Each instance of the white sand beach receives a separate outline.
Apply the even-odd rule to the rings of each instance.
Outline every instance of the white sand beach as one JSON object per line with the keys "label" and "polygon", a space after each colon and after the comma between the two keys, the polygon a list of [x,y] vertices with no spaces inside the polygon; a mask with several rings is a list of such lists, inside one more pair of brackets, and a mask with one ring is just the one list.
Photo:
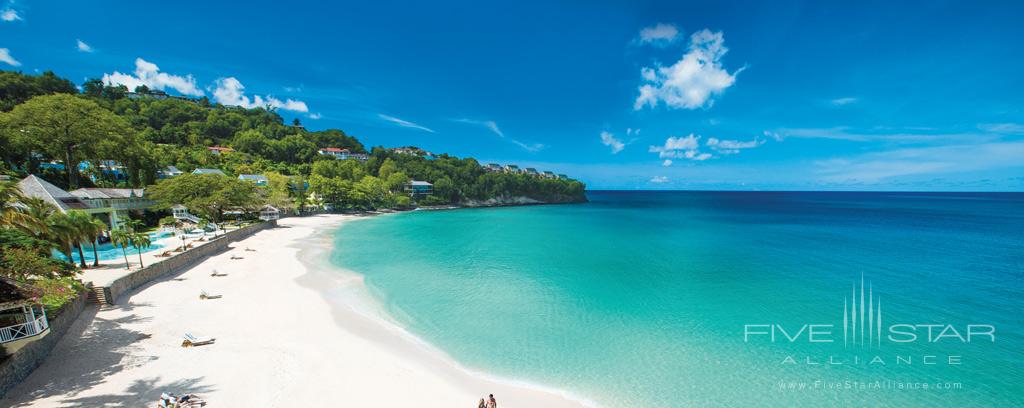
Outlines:
{"label": "white sand beach", "polygon": [[[580,407],[580,403],[553,392],[483,378],[459,367],[447,357],[356,307],[362,283],[358,276],[311,271],[299,258],[319,255],[315,234],[354,217],[332,215],[280,220],[280,227],[264,231],[232,245],[233,249],[217,255],[180,274],[164,277],[124,296],[115,307],[87,309],[41,367],[0,401],[1,407],[154,407],[161,392],[196,393],[208,402],[208,407],[361,407],[388,406],[441,407],[475,407],[479,398],[493,392],[502,407]],[[215,344],[190,348],[180,347],[184,332],[217,338]],[[201,290],[224,297],[211,300],[199,300]],[[214,269],[227,276],[209,276]],[[333,293],[329,299],[321,295],[325,290]],[[351,293],[351,304],[343,298]]]}

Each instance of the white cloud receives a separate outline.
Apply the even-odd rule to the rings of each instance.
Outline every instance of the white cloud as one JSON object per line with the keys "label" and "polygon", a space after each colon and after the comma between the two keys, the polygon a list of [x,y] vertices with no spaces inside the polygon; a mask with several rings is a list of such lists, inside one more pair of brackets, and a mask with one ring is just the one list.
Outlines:
{"label": "white cloud", "polygon": [[487,120],[476,120],[465,118],[460,119],[454,119],[455,122],[470,124],[484,127],[496,135],[500,138],[518,146],[529,152],[536,152],[545,148],[546,146],[540,143],[526,143],[513,138],[507,137],[495,121]]}
{"label": "white cloud", "polygon": [[83,41],[79,39],[76,40],[77,44],[77,49],[82,52],[90,53],[93,52],[93,48],[89,45]]}
{"label": "white cloud", "polygon": [[816,162],[820,179],[825,182],[878,184],[902,177],[919,176],[931,176],[943,174],[960,174],[975,171],[1021,168],[1022,164],[1019,158],[1024,157],[1024,142],[1016,141],[977,144],[973,145],[952,145],[929,147],[899,149],[820,161]]}
{"label": "white cloud", "polygon": [[736,77],[744,68],[730,74],[722,65],[721,58],[729,51],[724,45],[724,38],[722,32],[714,32],[704,29],[691,35],[688,51],[681,59],[671,66],[643,67],[640,73],[644,83],[638,88],[639,94],[634,103],[634,110],[640,110],[647,106],[655,107],[663,101],[667,107],[675,109],[694,109],[712,105],[715,98],[735,83]]}
{"label": "white cloud", "polygon": [[[621,141],[615,138],[614,135],[606,131],[602,131],[600,134],[601,142],[606,146],[611,147],[612,154],[616,154],[620,152],[625,148],[625,144]],[[632,130],[627,130],[628,135]]]}
{"label": "white cloud", "polygon": [[22,64],[11,56],[9,50],[6,48],[0,48],[0,61],[9,65],[17,67]]}
{"label": "white cloud", "polygon": [[215,101],[224,105],[239,106],[247,108],[268,108],[279,109],[304,113],[309,111],[308,107],[305,102],[289,99],[282,101],[272,96],[263,97],[258,95],[253,96],[251,99],[244,94],[244,85],[234,77],[216,79],[213,95]]}
{"label": "white cloud", "polygon": [[437,133],[431,129],[421,125],[408,121],[395,117],[383,114],[377,114],[382,119],[394,123],[400,126],[405,127],[421,130],[431,133]]}
{"label": "white cloud", "polygon": [[1024,125],[1016,123],[993,123],[991,124],[981,124],[977,126],[984,131],[996,133],[1024,134]]}
{"label": "white cloud", "polygon": [[743,149],[748,149],[757,147],[765,143],[765,140],[757,138],[751,141],[723,140],[712,137],[707,140],[705,144],[717,152],[723,154],[737,154]]}
{"label": "white cloud", "polygon": [[0,12],[0,20],[7,22],[11,22],[19,20],[22,20],[22,18],[17,11],[11,8],[7,8]]}
{"label": "white cloud", "polygon": [[306,116],[311,119],[317,120],[322,118],[322,115],[319,113],[310,113],[310,114]]}
{"label": "white cloud", "polygon": [[659,24],[641,29],[639,36],[639,41],[641,44],[646,43],[667,44],[677,40],[679,33],[677,28],[674,24],[659,23]]}
{"label": "white cloud", "polygon": [[111,74],[104,74],[102,81],[109,85],[124,85],[131,91],[142,84],[151,89],[164,91],[169,88],[185,95],[200,96],[204,93],[197,87],[195,78],[191,75],[181,76],[169,74],[160,71],[158,66],[141,58],[136,58],[135,63],[135,69],[134,74],[124,74],[116,71]]}
{"label": "white cloud", "polygon": [[670,182],[668,178],[664,176],[655,176],[649,180],[649,182],[654,183],[665,183]]}
{"label": "white cloud", "polygon": [[687,159],[697,161],[703,161],[712,158],[712,154],[700,152],[699,149],[701,136],[696,135],[692,133],[685,137],[668,137],[663,146],[649,146],[649,152],[658,153],[660,159]]}
{"label": "white cloud", "polygon": [[669,159],[667,159],[662,162],[662,166],[664,167],[668,167],[672,165],[673,163],[673,161]]}
{"label": "white cloud", "polygon": [[858,102],[858,98],[852,97],[843,97],[841,98],[833,99],[829,101],[832,105],[837,106],[843,106],[851,104]]}

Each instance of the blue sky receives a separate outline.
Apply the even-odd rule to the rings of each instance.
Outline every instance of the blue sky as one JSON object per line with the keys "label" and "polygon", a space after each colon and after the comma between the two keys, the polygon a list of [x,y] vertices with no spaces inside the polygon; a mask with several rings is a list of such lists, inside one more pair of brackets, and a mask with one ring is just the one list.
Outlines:
{"label": "blue sky", "polygon": [[210,2],[7,2],[0,9],[0,69],[52,70],[79,83],[92,76],[128,84],[145,83],[171,92],[206,96],[227,104],[275,106],[287,118],[298,117],[311,129],[340,128],[371,145],[416,145],[432,151],[571,174],[595,189],[1024,190],[1024,3],[994,2],[981,6],[965,2],[859,2],[843,5],[820,2],[562,2],[431,2],[424,4],[384,1],[324,5],[311,2],[249,2],[244,5]]}

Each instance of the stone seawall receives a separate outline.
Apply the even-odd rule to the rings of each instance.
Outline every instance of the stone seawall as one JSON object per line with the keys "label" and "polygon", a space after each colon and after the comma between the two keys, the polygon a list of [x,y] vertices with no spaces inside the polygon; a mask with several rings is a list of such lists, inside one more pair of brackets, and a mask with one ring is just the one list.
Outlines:
{"label": "stone seawall", "polygon": [[41,364],[79,316],[83,310],[87,308],[87,292],[81,292],[79,296],[61,307],[54,316],[49,316],[49,333],[39,339],[25,345],[8,358],[0,363],[0,397],[4,396],[8,391],[30,375],[32,371]]}
{"label": "stone seawall", "polygon": [[[29,343],[0,363],[0,397],[30,375],[45,359],[85,309],[93,307],[87,303],[87,292],[83,292],[77,298],[66,304],[53,316],[49,316],[49,333],[43,337]],[[210,256],[226,250],[229,244],[246,238],[262,230],[276,226],[276,221],[261,223],[226,233],[205,244],[176,255],[119,278],[106,287],[91,288],[103,292],[106,301],[112,304],[122,295],[169,273],[180,271],[197,263]]]}
{"label": "stone seawall", "polygon": [[210,256],[225,251],[229,244],[241,240],[267,228],[276,226],[276,221],[261,223],[226,233],[205,244],[178,254],[115,280],[103,288],[106,301],[110,304],[115,304],[121,295],[147,283],[163,275],[189,267]]}

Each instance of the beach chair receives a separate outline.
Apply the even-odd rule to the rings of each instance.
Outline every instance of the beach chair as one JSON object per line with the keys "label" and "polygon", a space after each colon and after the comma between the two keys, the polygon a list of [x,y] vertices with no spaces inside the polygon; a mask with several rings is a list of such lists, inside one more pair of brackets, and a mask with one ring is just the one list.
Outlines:
{"label": "beach chair", "polygon": [[216,270],[213,270],[211,274],[209,275],[212,277],[223,277],[228,275],[226,274],[220,273]]}
{"label": "beach chair", "polygon": [[162,257],[170,257],[174,254],[171,253],[173,252],[169,250],[163,252],[159,255],[157,256]]}
{"label": "beach chair", "polygon": [[212,295],[207,292],[208,291],[202,290],[199,296],[199,298],[202,300],[218,299],[222,297],[222,295]]}
{"label": "beach chair", "polygon": [[182,343],[182,347],[192,347],[196,346],[212,344],[215,342],[215,338],[201,337],[197,337],[187,331],[184,335],[184,339]]}
{"label": "beach chair", "polygon": [[229,258],[232,260],[238,260],[243,259],[245,258],[240,256],[234,255],[233,255]]}

